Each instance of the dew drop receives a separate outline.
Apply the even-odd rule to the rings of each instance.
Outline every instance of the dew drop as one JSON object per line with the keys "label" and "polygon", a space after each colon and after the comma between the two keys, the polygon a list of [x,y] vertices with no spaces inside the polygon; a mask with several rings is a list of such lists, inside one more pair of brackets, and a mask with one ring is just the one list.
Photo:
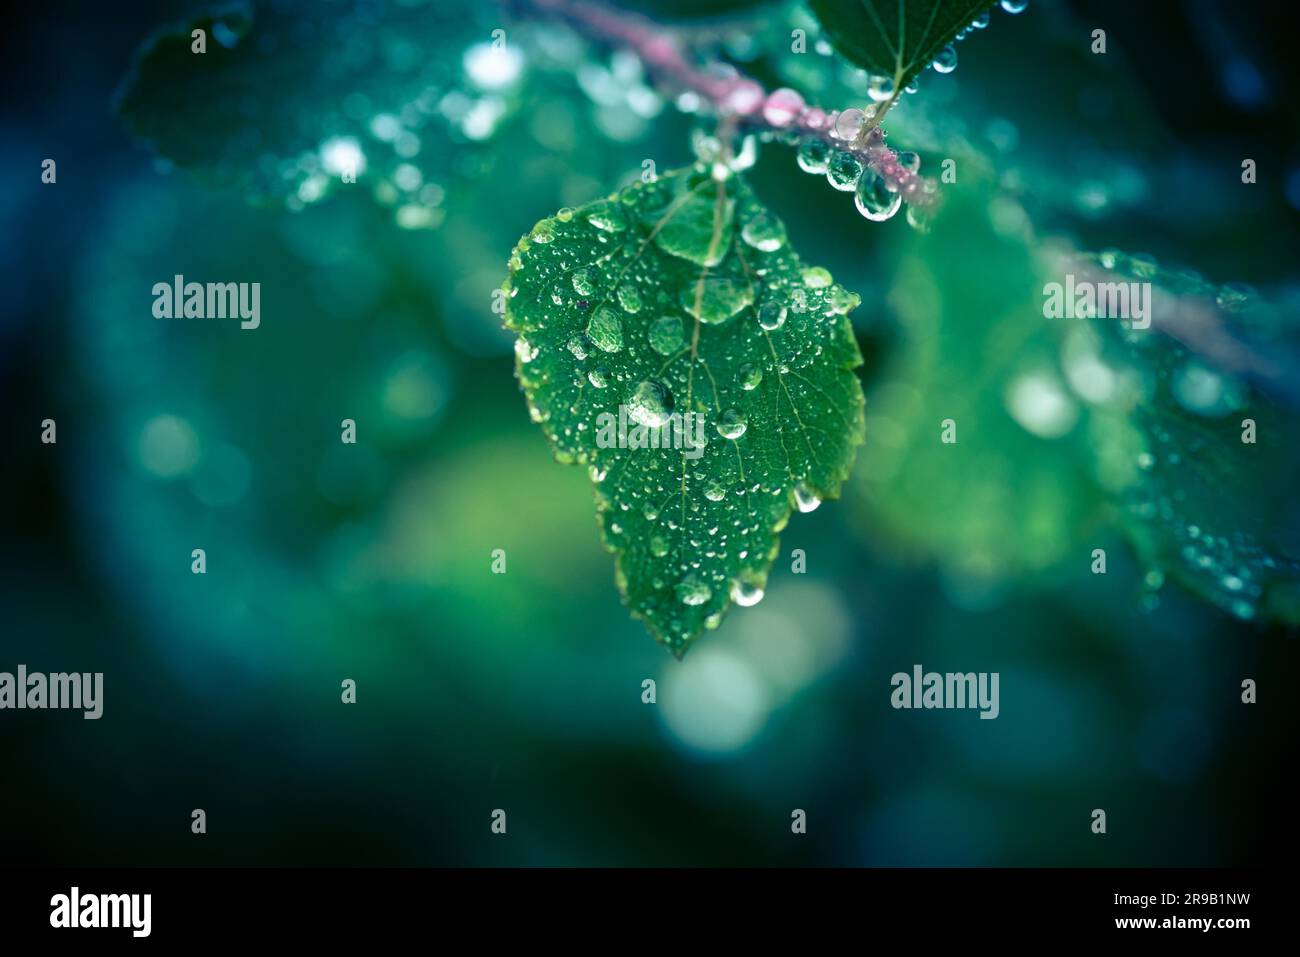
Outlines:
{"label": "dew drop", "polygon": [[885,178],[872,169],[868,168],[863,171],[855,193],[855,206],[862,215],[872,221],[880,222],[892,218],[898,211],[902,202],[902,194],[889,191]]}
{"label": "dew drop", "polygon": [[862,109],[850,108],[840,112],[836,118],[833,128],[833,132],[836,137],[845,141],[851,141],[856,138],[867,118],[866,114]]}
{"label": "dew drop", "polygon": [[628,416],[634,421],[649,428],[657,428],[667,422],[673,406],[673,399],[671,393],[663,384],[653,380],[644,380],[637,385],[628,401]]}
{"label": "dew drop", "polygon": [[874,75],[869,78],[867,88],[868,96],[875,102],[885,102],[894,94],[895,86],[893,79],[886,75]]}
{"label": "dew drop", "polygon": [[921,158],[915,151],[902,151],[897,154],[897,161],[900,166],[909,171],[914,173],[918,172],[921,166]]}
{"label": "dew drop", "polygon": [[692,283],[681,291],[680,298],[681,303],[688,313],[702,322],[715,325],[725,322],[753,302],[753,289],[750,283],[742,282],[726,277],[711,277],[704,280],[702,284]]}
{"label": "dew drop", "polygon": [[593,314],[586,331],[588,337],[598,349],[611,353],[618,352],[623,346],[623,332],[621,320],[616,312],[609,305],[602,305]]}
{"label": "dew drop", "polygon": [[797,150],[796,159],[799,166],[804,172],[814,174],[822,174],[826,172],[828,162],[831,152],[831,146],[824,140],[817,137],[808,137],[801,142]]}
{"label": "dew drop", "polygon": [[711,589],[695,575],[688,575],[677,585],[675,590],[678,598],[682,603],[691,606],[698,606],[708,601],[712,595]]}
{"label": "dew drop", "polygon": [[952,44],[947,44],[937,53],[931,65],[936,72],[944,74],[950,73],[954,71],[957,65],[957,53]]}
{"label": "dew drop", "polygon": [[588,380],[593,387],[598,389],[602,389],[606,387],[608,383],[608,372],[603,366],[599,366],[589,371],[587,376]]}
{"label": "dew drop", "polygon": [[821,505],[821,499],[806,483],[800,482],[795,486],[794,491],[797,506],[800,512],[807,513],[815,510]]}
{"label": "dew drop", "polygon": [[585,335],[579,334],[574,334],[568,341],[566,346],[573,356],[580,361],[585,360],[588,354],[588,345]]}
{"label": "dew drop", "polygon": [[575,271],[571,277],[571,282],[574,289],[578,294],[585,297],[593,295],[596,287],[590,270],[586,268],[582,268]]}
{"label": "dew drop", "polygon": [[548,244],[554,240],[554,230],[549,221],[543,221],[535,226],[530,236],[534,242],[541,244]]}
{"label": "dew drop", "polygon": [[587,221],[592,225],[605,232],[620,232],[626,229],[628,224],[626,216],[619,206],[611,203],[587,215]]}
{"label": "dew drop", "polygon": [[863,171],[863,165],[853,154],[845,151],[838,151],[833,154],[828,163],[826,174],[827,179],[831,186],[840,191],[850,191],[855,188]]}
{"label": "dew drop", "polygon": [[830,272],[823,267],[817,266],[813,266],[803,270],[802,276],[803,284],[809,288],[816,289],[826,288],[832,284],[833,278]]}
{"label": "dew drop", "polygon": [[750,246],[762,252],[772,252],[778,250],[785,244],[786,238],[785,228],[779,219],[767,212],[760,212],[749,220],[742,229],[742,239]]}
{"label": "dew drop", "polygon": [[638,312],[642,306],[641,294],[636,287],[630,284],[624,283],[618,287],[617,297],[621,306],[626,312],[634,314]]}
{"label": "dew drop", "polygon": [[856,308],[861,302],[860,296],[847,290],[842,285],[834,284],[827,296],[827,306],[831,314],[844,315]]}
{"label": "dew drop", "polygon": [[764,119],[771,125],[779,128],[787,126],[796,119],[805,106],[803,96],[795,90],[788,88],[780,88],[769,94],[762,108]]}
{"label": "dew drop", "polygon": [[765,593],[763,587],[756,582],[737,578],[732,580],[730,594],[732,600],[741,607],[750,607],[758,603],[763,598]]}
{"label": "dew drop", "polygon": [[761,383],[763,374],[761,369],[753,364],[747,363],[742,365],[738,371],[737,378],[743,390],[750,391],[754,389]]}
{"label": "dew drop", "polygon": [[735,440],[743,436],[747,428],[747,421],[744,415],[736,409],[730,409],[723,413],[717,425],[717,430],[724,438]]}
{"label": "dew drop", "polygon": [[724,488],[719,483],[713,483],[708,486],[705,491],[705,497],[711,501],[716,502],[722,501],[725,497],[726,493]]}
{"label": "dew drop", "polygon": [[660,355],[667,356],[675,353],[683,347],[684,337],[681,319],[675,316],[665,316],[656,320],[651,324],[648,334],[650,345]]}
{"label": "dew drop", "polygon": [[520,362],[526,364],[532,362],[538,354],[538,348],[521,337],[515,342],[515,349],[516,355]]}
{"label": "dew drop", "polygon": [[774,331],[780,328],[785,321],[787,314],[787,308],[778,302],[768,301],[758,308],[758,318],[760,326],[767,331]]}
{"label": "dew drop", "polygon": [[656,535],[651,537],[649,544],[650,551],[653,556],[662,558],[667,555],[669,548],[666,540],[661,536]]}
{"label": "dew drop", "polygon": [[1028,7],[1028,0],[1001,0],[1001,7],[1006,13],[1015,15],[1023,12]]}

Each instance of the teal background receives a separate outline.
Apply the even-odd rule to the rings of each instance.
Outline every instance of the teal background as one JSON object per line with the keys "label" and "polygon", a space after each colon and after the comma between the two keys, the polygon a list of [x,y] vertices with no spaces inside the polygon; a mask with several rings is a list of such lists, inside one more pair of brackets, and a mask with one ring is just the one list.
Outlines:
{"label": "teal background", "polygon": [[[1069,453],[999,431],[1010,515],[1029,521],[1016,476],[1046,467],[1059,498],[1038,538],[1004,540],[991,577],[974,576],[934,515],[949,506],[947,477],[905,460],[886,475],[871,426],[846,498],[792,518],[764,601],[733,612],[679,664],[625,614],[599,541],[586,473],[554,463],[513,379],[511,345],[488,306],[513,241],[555,208],[603,195],[657,156],[666,169],[688,163],[690,120],[669,110],[625,139],[608,136],[588,98],[561,77],[539,77],[487,149],[453,153],[445,219],[436,230],[405,230],[358,189],[291,213],[169,169],[124,133],[110,106],[136,45],[178,8],[142,2],[111,11],[68,3],[36,13],[4,42],[12,98],[0,119],[6,288],[0,350],[4,427],[0,669],[104,671],[106,716],[96,723],[73,713],[0,712],[0,817],[7,864],[781,865],[1252,865],[1270,860],[1286,824],[1271,811],[1292,751],[1294,634],[1231,616],[1169,582],[1154,598],[1140,587],[1145,569]],[[1043,231],[1196,264],[1207,275],[1293,295],[1297,215],[1285,172],[1296,168],[1291,43],[1264,4],[1212,5],[1264,73],[1266,102],[1219,82],[1197,7],[1085,3],[1037,4],[963,43],[956,74],[921,79],[936,111],[1010,122],[1020,140],[1012,160],[1037,171],[1027,204]],[[864,296],[856,315],[869,415],[898,375],[910,262],[933,269],[943,335],[971,337],[955,353],[982,356],[993,303],[1036,302],[1032,277],[1017,287],[1015,250],[998,259],[985,214],[990,183],[959,183],[930,236],[857,218],[848,197],[797,171],[790,146],[766,144],[752,176],[804,257]],[[151,319],[149,289],[174,275],[263,281],[261,329]],[[934,670],[1000,672],[1002,716],[891,710],[888,677],[917,663]],[[1101,75],[1070,50],[1073,25],[1105,22],[1124,70]],[[1114,199],[1101,213],[1079,200],[1073,185],[1098,166],[1093,151],[1145,171],[1144,188],[1126,192],[1123,171],[1094,172]],[[1261,163],[1257,190],[1228,193],[1245,148]],[[359,445],[340,446],[338,422],[357,418]],[[58,158],[59,184],[40,186],[39,161]],[[1089,574],[1090,548],[1108,549],[1108,575]],[[37,442],[43,417],[58,419],[58,445]],[[1244,677],[1260,681],[1260,704],[1239,703]],[[492,809],[508,811],[508,836],[489,833]],[[207,549],[208,574],[189,574],[193,547]],[[808,835],[790,834],[791,809],[808,811]],[[191,809],[207,810],[208,835],[190,834]],[[1090,834],[1090,811],[1105,808],[1110,832]],[[1086,111],[1110,95],[1117,112],[1093,121]],[[342,679],[358,682],[357,705],[339,703]],[[489,573],[494,548],[507,550],[508,574]],[[807,552],[807,575],[790,574],[792,548]],[[643,679],[657,680],[658,704],[641,703]],[[1266,518],[1294,530],[1293,509]]]}

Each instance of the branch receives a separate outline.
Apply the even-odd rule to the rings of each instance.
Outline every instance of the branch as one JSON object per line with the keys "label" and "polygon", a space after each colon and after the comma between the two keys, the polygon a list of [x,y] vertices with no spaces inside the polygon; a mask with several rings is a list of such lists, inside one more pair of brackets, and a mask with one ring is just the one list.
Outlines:
{"label": "branch", "polygon": [[729,67],[724,71],[698,66],[688,58],[678,33],[641,15],[614,10],[591,0],[519,0],[521,5],[567,23],[590,38],[605,45],[624,47],[635,53],[661,89],[674,93],[693,91],[723,122],[723,129],[775,135],[791,133],[823,141],[835,151],[850,153],[885,180],[891,192],[900,193],[904,201],[919,209],[935,206],[939,192],[934,178],[922,176],[899,160],[898,153],[884,143],[885,133],[877,124],[884,111],[871,116],[859,110],[829,111],[807,104],[799,92],[785,87],[768,92],[759,82]]}

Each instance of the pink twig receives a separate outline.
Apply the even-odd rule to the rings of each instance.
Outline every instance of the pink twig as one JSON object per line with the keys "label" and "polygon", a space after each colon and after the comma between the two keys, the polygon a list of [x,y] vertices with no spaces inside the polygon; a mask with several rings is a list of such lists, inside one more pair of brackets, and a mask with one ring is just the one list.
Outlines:
{"label": "pink twig", "polygon": [[570,23],[581,32],[603,43],[625,47],[636,53],[659,84],[676,92],[692,91],[706,101],[716,115],[742,129],[780,134],[792,131],[801,137],[821,139],[836,152],[847,152],[885,179],[891,189],[913,206],[931,206],[937,198],[937,188],[933,178],[923,177],[899,161],[898,154],[884,143],[884,132],[878,125],[863,129],[853,122],[839,124],[847,127],[848,139],[836,135],[836,122],[841,114],[808,105],[797,91],[785,87],[769,92],[757,81],[738,72],[714,73],[689,61],[678,38],[668,29],[640,15],[616,11],[590,0],[527,0],[525,4]]}

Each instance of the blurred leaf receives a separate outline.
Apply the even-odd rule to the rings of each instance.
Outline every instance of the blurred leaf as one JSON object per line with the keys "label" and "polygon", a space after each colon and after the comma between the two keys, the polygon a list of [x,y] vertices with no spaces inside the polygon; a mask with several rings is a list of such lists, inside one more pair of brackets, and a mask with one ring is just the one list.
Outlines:
{"label": "blurred leaf", "polygon": [[895,92],[900,91],[932,61],[937,53],[982,12],[994,6],[990,0],[835,0],[809,0],[810,6],[838,52],[872,74],[891,77]]}
{"label": "blurred leaf", "polygon": [[[1295,504],[1294,478],[1300,471],[1300,447],[1294,423],[1300,373],[1293,320],[1243,286],[1213,286],[1196,274],[1159,268],[1151,258],[1110,251],[1060,267],[1075,274],[1076,283],[1146,284],[1150,290],[1150,329],[1140,329],[1107,317],[1087,319],[1096,351],[1074,356],[1079,376],[1090,370],[1094,382],[1129,383],[1101,405],[1113,419],[1099,420],[1097,440],[1099,478],[1114,489],[1123,509],[1124,525],[1149,569],[1148,586],[1157,589],[1168,575],[1216,605],[1243,619],[1277,619],[1300,624],[1300,538],[1295,531],[1300,514]],[[1118,469],[1115,455],[1104,457],[1107,442],[1122,436],[1126,452]]]}
{"label": "blurred leaf", "polygon": [[[401,163],[421,163],[427,173],[450,168],[452,143],[467,147],[454,121],[476,108],[500,113],[508,105],[499,90],[479,91],[462,61],[465,49],[476,39],[482,44],[479,67],[490,83],[506,84],[521,65],[514,50],[493,51],[487,5],[460,6],[387,0],[357,6],[310,0],[230,4],[175,28],[160,31],[144,47],[119,94],[118,109],[128,129],[148,142],[160,155],[216,184],[237,186],[259,197],[289,198],[291,206],[316,201],[353,173],[358,183],[370,182],[394,204],[398,191],[388,177]],[[193,53],[192,30],[205,31],[207,52]]]}
{"label": "blurred leaf", "polygon": [[[644,619],[653,635],[680,656],[704,628],[716,626],[733,598],[744,605],[759,600],[778,547],[778,535],[796,504],[804,511],[837,494],[861,439],[863,400],[853,369],[862,361],[845,315],[859,301],[821,269],[805,269],[786,241],[784,227],[736,176],[719,182],[701,167],[629,187],[616,197],[561,212],[537,225],[515,250],[507,283],[507,325],[519,333],[517,371],[535,420],[541,424],[559,460],[590,465],[606,546],[617,555],[616,579],[634,616]],[[641,442],[663,434],[659,448],[639,447]]]}
{"label": "blurred leaf", "polygon": [[[1089,473],[1081,404],[1058,373],[1058,334],[1042,313],[1043,270],[1023,228],[1023,211],[1013,201],[991,197],[988,188],[952,187],[943,216],[930,236],[911,235],[888,300],[898,314],[901,340],[896,355],[868,397],[867,447],[858,470],[870,514],[869,535],[878,546],[884,538],[919,557],[936,560],[955,580],[989,584],[1050,567],[1080,545],[1084,532],[1098,519],[1101,499]],[[954,442],[943,441],[947,421],[952,420]]]}

